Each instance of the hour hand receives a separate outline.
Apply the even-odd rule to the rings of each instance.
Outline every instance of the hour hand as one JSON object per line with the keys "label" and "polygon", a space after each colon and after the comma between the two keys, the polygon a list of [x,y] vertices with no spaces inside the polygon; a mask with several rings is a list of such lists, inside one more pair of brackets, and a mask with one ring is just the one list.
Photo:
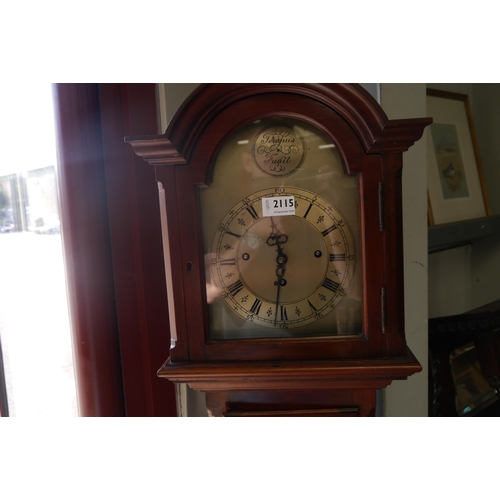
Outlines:
{"label": "hour hand", "polygon": [[278,251],[280,251],[280,247],[288,241],[288,236],[284,234],[281,233],[277,235],[272,235],[268,237],[267,242],[268,246],[278,246]]}
{"label": "hour hand", "polygon": [[275,308],[275,312],[274,325],[276,326],[277,322],[277,318],[279,303],[281,287],[287,284],[284,278],[285,270],[285,265],[288,259],[286,255],[285,255],[282,250],[278,245],[278,255],[276,259],[277,265],[278,263],[275,274],[277,279],[274,284],[277,288],[277,294]]}
{"label": "hour hand", "polygon": [[286,281],[283,277],[283,276],[285,272],[285,268],[281,266],[277,266],[276,273],[277,279],[274,284],[278,287],[277,290],[277,294],[275,308],[275,312],[274,325],[276,326],[277,322],[277,318],[279,303],[281,286],[285,285]]}
{"label": "hour hand", "polygon": [[281,249],[281,245],[285,244],[288,240],[288,236],[280,232],[277,227],[272,217],[271,218],[271,228],[272,230],[267,240],[267,244],[270,246],[278,246],[278,251],[282,250]]}

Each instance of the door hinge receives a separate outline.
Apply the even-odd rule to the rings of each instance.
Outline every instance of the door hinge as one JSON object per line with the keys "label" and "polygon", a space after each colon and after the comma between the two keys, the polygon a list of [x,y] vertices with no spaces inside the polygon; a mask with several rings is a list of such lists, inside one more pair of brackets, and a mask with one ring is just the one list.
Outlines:
{"label": "door hinge", "polygon": [[378,200],[379,222],[379,229],[381,232],[384,231],[384,205],[383,200],[384,202],[383,195],[383,183],[380,181],[378,184]]}
{"label": "door hinge", "polygon": [[386,334],[386,290],[385,286],[381,288],[381,322],[382,334]]}

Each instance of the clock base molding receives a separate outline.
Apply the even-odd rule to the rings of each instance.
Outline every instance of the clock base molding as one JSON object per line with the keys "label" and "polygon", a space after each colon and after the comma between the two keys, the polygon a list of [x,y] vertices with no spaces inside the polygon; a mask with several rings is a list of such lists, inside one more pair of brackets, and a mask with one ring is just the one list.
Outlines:
{"label": "clock base molding", "polygon": [[166,378],[176,383],[186,383],[193,389],[206,393],[207,411],[212,416],[375,416],[376,391],[385,388],[395,379],[401,380],[421,370],[421,366],[409,349],[405,357],[388,359],[344,360],[308,362],[212,363],[172,363],[170,358],[157,373],[159,377]]}

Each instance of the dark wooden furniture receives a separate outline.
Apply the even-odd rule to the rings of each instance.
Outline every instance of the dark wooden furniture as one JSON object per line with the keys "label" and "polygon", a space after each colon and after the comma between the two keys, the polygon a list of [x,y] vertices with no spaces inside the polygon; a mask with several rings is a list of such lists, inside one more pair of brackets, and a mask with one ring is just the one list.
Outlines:
{"label": "dark wooden furniture", "polygon": [[[163,135],[126,138],[137,154],[155,167],[160,193],[170,320],[171,343],[170,356],[158,373],[160,377],[189,384],[193,389],[205,392],[209,414],[216,416],[374,416],[377,390],[421,370],[421,366],[407,347],[404,331],[401,174],[403,153],[420,138],[431,119],[389,120],[377,102],[357,84],[207,84],[199,87],[185,102],[174,117]],[[199,187],[211,187],[215,159],[228,137],[246,125],[271,118],[297,120],[321,130],[340,152],[345,176],[357,176],[357,199],[359,203],[360,247],[362,322],[355,336],[314,336],[314,322],[307,336],[299,336],[213,340],[209,327]]]}
{"label": "dark wooden furniture", "polygon": [[74,353],[79,412],[80,416],[176,416],[175,386],[157,378],[156,371],[165,358],[161,353],[168,350],[168,313],[163,274],[157,271],[163,266],[162,237],[156,185],[153,170],[143,168],[143,163],[123,141],[124,135],[157,133],[155,84],[61,84],[53,86],[58,146],[59,190]]}
{"label": "dark wooden furniture", "polygon": [[1,341],[0,337],[0,417],[9,417],[8,399],[5,376],[3,354]]}
{"label": "dark wooden furniture", "polygon": [[[491,303],[463,314],[434,318],[429,320],[429,350],[430,354],[429,373],[429,416],[459,416],[455,403],[457,389],[450,365],[450,354],[457,349],[473,343],[479,364],[481,373],[484,378],[493,389],[500,391],[500,300]],[[490,414],[500,415],[498,402],[493,409],[488,410]],[[496,398],[492,397],[488,403],[494,402]]]}

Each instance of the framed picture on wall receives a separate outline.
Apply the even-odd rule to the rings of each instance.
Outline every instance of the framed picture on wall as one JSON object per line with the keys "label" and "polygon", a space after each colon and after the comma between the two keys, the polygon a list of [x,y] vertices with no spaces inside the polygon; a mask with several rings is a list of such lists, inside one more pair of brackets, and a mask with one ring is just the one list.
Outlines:
{"label": "framed picture on wall", "polygon": [[427,130],[428,160],[428,185],[429,225],[437,225],[484,217],[491,214],[472,115],[469,99],[467,95],[427,88],[427,114],[433,118],[433,122]]}

